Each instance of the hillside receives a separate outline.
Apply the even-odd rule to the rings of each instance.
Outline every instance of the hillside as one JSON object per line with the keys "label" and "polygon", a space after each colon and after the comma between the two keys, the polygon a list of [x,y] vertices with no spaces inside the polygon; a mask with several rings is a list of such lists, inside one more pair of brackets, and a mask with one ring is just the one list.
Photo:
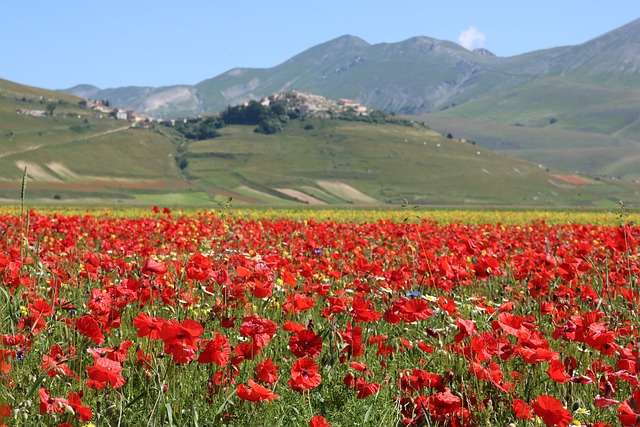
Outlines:
{"label": "hillside", "polygon": [[[65,94],[16,84],[0,79],[0,198],[13,199],[20,197],[20,181],[26,165],[29,177],[27,194],[31,197],[54,201],[80,198],[85,201],[95,198],[127,199],[131,191],[150,191],[156,188],[186,191],[192,186],[181,177],[173,159],[176,147],[170,138],[157,132],[133,127],[127,120],[116,120],[101,112],[79,106],[82,99]],[[53,109],[53,115],[48,115],[47,108]]]}
{"label": "hillside", "polygon": [[385,203],[399,206],[405,198],[412,203],[431,205],[520,206],[613,206],[620,200],[638,200],[640,185],[629,187],[605,180],[586,179],[507,157],[458,140],[448,139],[426,128],[391,125],[377,125],[321,119],[310,119],[303,121],[292,121],[280,135],[256,135],[249,126],[223,127],[222,137],[188,144],[186,155],[189,160],[188,170],[196,184],[204,188],[222,188],[234,194],[273,202],[274,198],[303,200],[310,204],[338,203],[357,204]]}
{"label": "hillside", "polygon": [[[213,139],[186,139],[185,126],[120,120],[82,106],[82,99],[0,80],[0,198],[6,202],[19,200],[22,173],[26,165],[28,171],[27,196],[32,203],[68,203],[188,205],[213,206],[232,197],[236,205],[257,205],[261,204],[303,206],[328,204],[368,206],[386,204],[398,206],[405,201],[427,205],[488,206],[614,206],[621,199],[631,206],[639,201],[640,186],[603,179],[588,179],[497,154],[459,139],[448,139],[426,127],[374,112],[366,112],[366,117],[348,113],[353,108],[313,95],[296,95],[290,100],[297,109],[332,108],[332,114],[317,111],[314,118],[292,110],[277,118],[280,130],[270,135],[255,133],[255,125],[228,125],[215,130]],[[23,111],[44,108],[54,103],[53,115],[31,116]],[[328,115],[341,116],[349,120],[322,118]],[[271,97],[277,105],[287,96]]]}

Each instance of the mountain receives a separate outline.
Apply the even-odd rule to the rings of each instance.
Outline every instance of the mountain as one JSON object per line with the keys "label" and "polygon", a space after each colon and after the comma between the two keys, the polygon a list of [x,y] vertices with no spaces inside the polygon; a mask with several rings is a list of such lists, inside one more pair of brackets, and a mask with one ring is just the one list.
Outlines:
{"label": "mountain", "polygon": [[[221,75],[196,84],[194,98],[201,102],[193,104],[191,115],[216,112],[227,106],[292,89],[315,93],[332,98],[353,98],[372,108],[388,111],[409,113],[429,111],[442,105],[466,92],[473,97],[482,81],[485,88],[501,86],[504,81],[500,74],[489,67],[492,62],[501,60],[482,51],[471,52],[454,43],[425,37],[415,37],[400,43],[387,43],[372,45],[355,36],[343,36],[312,48],[275,67],[267,69],[233,69]],[[171,109],[172,102],[168,99],[161,110],[152,102],[146,102],[139,97],[164,95],[167,88],[160,88],[158,93],[149,88],[130,87],[97,91],[94,96],[110,100],[112,104],[134,109],[155,116],[169,118],[181,115]],[[84,94],[84,86],[64,90],[75,95]]]}
{"label": "mountain", "polygon": [[155,88],[151,87],[126,87],[106,89],[100,89],[91,85],[78,85],[63,91],[85,99],[102,100],[109,100],[111,105],[162,118],[168,118],[194,116],[204,112],[196,87],[185,85],[179,85]]}
{"label": "mountain", "polygon": [[[640,123],[637,106],[640,102],[640,18],[626,25],[579,45],[558,47],[505,58],[492,55],[482,50],[470,51],[454,43],[422,36],[395,43],[370,44],[355,36],[344,36],[313,47],[274,67],[266,69],[237,68],[192,86],[160,88],[122,88],[97,91],[95,96],[158,117],[190,116],[217,112],[228,106],[291,89],[310,92],[336,99],[350,97],[369,107],[399,114],[417,115],[436,130],[475,141],[481,146],[550,167],[624,179],[640,180]],[[82,87],[68,90],[75,94],[85,93]],[[522,132],[513,133],[511,127],[519,127]]]}
{"label": "mountain", "polygon": [[227,106],[291,89],[316,93],[332,98],[348,97],[356,99],[372,108],[399,113],[426,113],[488,95],[498,90],[521,87],[542,78],[558,76],[579,80],[587,84],[627,87],[640,83],[640,19],[580,45],[548,49],[506,58],[497,57],[485,49],[468,50],[454,43],[421,36],[396,43],[384,43],[372,45],[357,37],[346,35],[311,48],[277,66],[266,69],[237,68],[192,86],[183,85],[160,88],[134,87],[88,91],[85,84],[64,91],[80,96],[90,93],[102,99],[109,99],[113,104],[164,118],[176,117],[188,112],[192,115],[216,112]]}
{"label": "mountain", "polygon": [[640,103],[640,20],[636,20],[620,28],[580,45],[535,52],[508,59],[502,69],[514,72],[527,69],[536,76],[527,84],[490,91],[479,97],[421,116],[433,129],[474,140],[480,145],[506,154],[549,166],[603,176],[608,176],[631,180],[640,180],[640,117],[638,107]]}

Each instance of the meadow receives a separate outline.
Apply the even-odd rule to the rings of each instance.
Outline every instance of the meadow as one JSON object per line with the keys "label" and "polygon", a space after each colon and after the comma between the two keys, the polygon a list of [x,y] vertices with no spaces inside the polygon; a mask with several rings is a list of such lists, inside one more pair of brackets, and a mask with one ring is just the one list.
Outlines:
{"label": "meadow", "polygon": [[428,210],[259,210],[222,208],[210,211],[157,209],[28,210],[17,207],[0,210],[0,425],[12,426],[371,426],[640,426],[638,275],[640,271],[640,229],[637,216],[622,206],[617,212],[569,212]]}

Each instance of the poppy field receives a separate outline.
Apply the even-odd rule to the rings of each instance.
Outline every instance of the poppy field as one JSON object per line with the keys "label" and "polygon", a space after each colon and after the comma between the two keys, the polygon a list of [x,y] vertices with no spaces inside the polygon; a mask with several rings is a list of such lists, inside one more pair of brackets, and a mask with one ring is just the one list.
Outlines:
{"label": "poppy field", "polygon": [[0,426],[368,426],[640,426],[640,281],[640,227],[625,217],[607,223],[534,220],[507,222],[436,221],[417,217],[347,219],[238,216],[225,212],[193,212],[186,214],[155,208],[141,215],[18,212],[0,213]]}

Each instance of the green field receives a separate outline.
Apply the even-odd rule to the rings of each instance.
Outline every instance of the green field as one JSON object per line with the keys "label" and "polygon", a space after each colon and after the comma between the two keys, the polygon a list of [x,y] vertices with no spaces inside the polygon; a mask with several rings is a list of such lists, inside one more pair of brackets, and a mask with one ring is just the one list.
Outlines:
{"label": "green field", "polygon": [[[517,138],[524,138],[537,144],[536,148],[529,148],[531,163],[480,147],[487,141],[478,139],[478,144],[459,141],[459,136],[486,130],[489,139],[491,129],[475,121],[453,122],[450,117],[438,116],[436,121],[464,124],[451,140],[421,125],[381,124],[325,119],[290,120],[281,132],[271,135],[254,133],[254,126],[225,126],[217,138],[199,141],[187,140],[171,128],[155,123],[144,129],[79,106],[79,98],[0,81],[0,200],[4,203],[20,203],[22,174],[27,169],[26,195],[30,202],[41,204],[216,206],[232,197],[234,205],[320,206],[324,205],[351,206],[401,205],[405,202],[429,206],[615,207],[621,199],[633,207],[640,199],[640,185],[631,181],[600,178],[575,183],[574,172],[554,168],[552,160],[564,157],[580,161],[587,168],[594,165],[593,159],[612,158],[607,166],[597,169],[598,173],[634,177],[637,172],[631,146],[620,143],[605,149],[591,133],[587,148],[594,151],[574,151],[569,141],[565,145],[547,140],[543,129],[518,126],[502,126],[513,135],[505,138],[506,144],[491,147],[516,156],[527,152]],[[45,109],[54,102],[53,116],[35,117],[17,113],[16,109]],[[559,135],[567,135],[567,141],[579,133],[566,130],[553,130]]]}
{"label": "green field", "polygon": [[442,133],[472,139],[482,146],[512,156],[554,168],[575,171],[590,175],[613,176],[628,180],[640,180],[640,121],[637,106],[640,101],[640,91],[594,84],[557,77],[546,77],[523,87],[501,91],[470,102],[420,117],[432,127]]}

